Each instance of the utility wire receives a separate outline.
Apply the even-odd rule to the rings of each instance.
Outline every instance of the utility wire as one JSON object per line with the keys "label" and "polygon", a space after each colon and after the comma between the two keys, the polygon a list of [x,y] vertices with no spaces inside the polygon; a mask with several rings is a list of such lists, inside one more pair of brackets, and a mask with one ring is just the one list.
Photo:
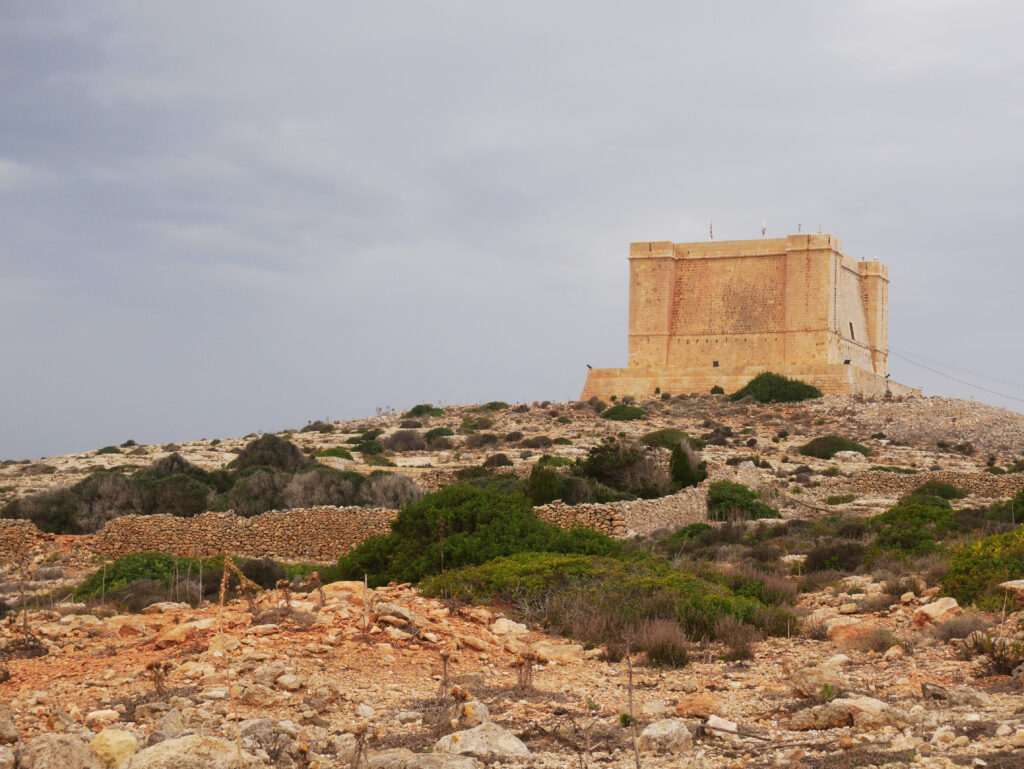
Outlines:
{"label": "utility wire", "polygon": [[925,369],[931,372],[968,386],[1002,397],[1020,402],[1024,402],[1024,398],[1019,397],[1003,393],[983,387],[974,383],[953,376],[910,359],[900,354],[895,352],[890,348],[889,354],[893,355],[921,368]]}
{"label": "utility wire", "polygon": [[901,353],[905,356],[910,356],[945,368],[970,374],[981,377],[988,380],[995,381],[1014,386],[1024,388],[1024,383],[1018,382],[1000,377],[985,374],[953,365],[945,362],[936,360],[920,354],[894,348],[890,346],[890,352],[895,351]]}

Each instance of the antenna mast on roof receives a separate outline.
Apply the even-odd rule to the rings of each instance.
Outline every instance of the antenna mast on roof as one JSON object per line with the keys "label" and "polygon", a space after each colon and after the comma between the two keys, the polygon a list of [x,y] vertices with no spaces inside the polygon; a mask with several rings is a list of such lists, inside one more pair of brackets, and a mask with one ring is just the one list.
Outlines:
{"label": "antenna mast on roof", "polygon": [[766,233],[766,223],[765,218],[762,218],[761,227],[761,231],[762,237],[764,237]]}
{"label": "antenna mast on roof", "polygon": [[709,234],[710,240],[713,240],[713,221],[709,221]]}

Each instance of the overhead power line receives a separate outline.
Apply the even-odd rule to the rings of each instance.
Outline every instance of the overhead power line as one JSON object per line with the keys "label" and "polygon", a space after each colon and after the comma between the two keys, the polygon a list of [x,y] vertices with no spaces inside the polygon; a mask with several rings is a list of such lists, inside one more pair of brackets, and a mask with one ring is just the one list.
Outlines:
{"label": "overhead power line", "polygon": [[1024,398],[999,392],[953,376],[936,369],[915,361],[899,353],[895,352],[890,348],[889,354],[902,359],[909,363],[959,383],[964,384],[976,389],[980,390],[1005,398],[1021,402],[1024,402]]}
{"label": "overhead power line", "polygon": [[905,356],[910,356],[944,368],[969,374],[980,377],[991,381],[995,381],[1017,387],[1024,388],[1024,383],[1019,382],[992,375],[988,375],[941,361],[936,360],[920,354],[904,350],[890,346],[889,348],[890,352],[900,353]]}

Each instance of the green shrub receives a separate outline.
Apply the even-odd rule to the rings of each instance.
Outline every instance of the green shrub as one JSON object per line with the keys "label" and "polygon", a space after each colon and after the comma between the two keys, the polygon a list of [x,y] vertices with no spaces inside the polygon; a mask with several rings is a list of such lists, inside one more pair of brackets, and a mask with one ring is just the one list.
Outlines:
{"label": "green shrub", "polygon": [[378,455],[384,453],[384,447],[382,443],[376,440],[364,440],[354,445],[353,450],[357,451],[364,455],[364,460],[366,459],[366,455]]}
{"label": "green shrub", "polygon": [[330,433],[335,430],[335,426],[331,423],[320,420],[314,420],[299,430],[300,433],[316,432],[323,433]]}
{"label": "green shrub", "polygon": [[815,546],[808,554],[803,565],[803,571],[810,573],[830,570],[842,572],[855,572],[861,565],[864,553],[864,546],[856,542],[837,542]]}
{"label": "green shrub", "polygon": [[381,442],[386,449],[397,452],[414,451],[421,451],[426,449],[426,441],[424,435],[415,430],[399,430],[391,435],[384,438]]}
{"label": "green shrub", "polygon": [[868,448],[858,443],[840,436],[829,435],[815,438],[798,449],[800,454],[821,459],[831,459],[837,453],[841,451],[855,451],[866,456],[871,452]]}
{"label": "green shrub", "polygon": [[1024,490],[1020,491],[1011,499],[1001,503],[995,503],[990,508],[987,517],[992,520],[1007,522],[1015,524],[1024,520]]}
{"label": "green shrub", "polygon": [[725,394],[725,389],[718,385],[713,385],[710,391],[711,394]]}
{"label": "green shrub", "polygon": [[578,474],[595,480],[611,488],[645,498],[659,497],[671,490],[671,479],[650,448],[638,443],[606,436],[599,445],[591,448],[587,456],[579,465]]}
{"label": "green shrub", "polygon": [[394,509],[400,509],[406,505],[421,498],[423,494],[421,489],[412,478],[396,473],[374,470],[359,487],[358,494],[358,502],[364,506]]}
{"label": "green shrub", "polygon": [[694,538],[707,531],[711,531],[715,528],[705,523],[693,523],[679,529],[665,539],[666,542],[679,543]]}
{"label": "green shrub", "polygon": [[255,467],[265,467],[289,473],[293,473],[306,469],[312,465],[312,460],[302,453],[299,448],[290,442],[272,434],[266,434],[248,443],[238,455],[231,465],[236,471],[241,471]]}
{"label": "green shrub", "polygon": [[629,421],[641,419],[647,415],[646,411],[639,407],[623,404],[619,404],[604,411],[601,415],[605,419],[621,421]]}
{"label": "green shrub", "polygon": [[708,488],[708,503],[709,519],[721,521],[737,518],[747,519],[770,518],[777,518],[781,517],[777,510],[760,501],[756,492],[744,485],[726,480],[712,482]]}
{"label": "green shrub", "polygon": [[587,529],[564,530],[537,519],[526,497],[460,485],[446,487],[404,507],[393,522],[391,534],[366,540],[338,561],[339,568],[346,578],[361,579],[366,574],[372,586],[391,582],[414,582],[441,571],[442,563],[446,569],[478,564],[497,557],[525,551],[542,551],[572,553],[615,554],[621,552],[621,545],[607,537]]}
{"label": "green shrub", "polygon": [[672,428],[667,428],[648,433],[640,438],[641,442],[649,446],[657,446],[671,450],[684,441],[697,451],[706,448],[706,441],[690,435],[684,431]]}
{"label": "green shrub", "polygon": [[404,414],[404,418],[433,417],[444,416],[443,409],[433,407],[432,404],[418,404]]}
{"label": "green shrub", "polygon": [[795,402],[822,397],[822,392],[817,388],[803,382],[770,372],[765,372],[754,377],[746,386],[729,396],[731,400],[736,401],[749,395],[761,403],[782,402]]}
{"label": "green shrub", "polygon": [[121,449],[116,446],[106,446],[96,451],[94,455],[117,454],[122,454]]}
{"label": "green shrub", "polygon": [[952,484],[933,479],[925,482],[914,489],[910,494],[916,496],[927,496],[938,497],[945,500],[960,499],[966,497],[965,493]]}
{"label": "green shrub", "polygon": [[351,452],[344,448],[339,446],[335,446],[317,451],[313,456],[320,457],[331,457],[349,460],[353,459]]}
{"label": "green shrub", "polygon": [[494,412],[504,410],[509,408],[509,404],[505,402],[501,401],[492,401],[484,404],[483,408],[489,411]]}
{"label": "green shrub", "polygon": [[505,453],[497,453],[490,456],[482,463],[482,467],[488,469],[492,469],[500,467],[508,467],[513,466],[513,463]]}
{"label": "green shrub", "polygon": [[754,598],[735,595],[727,586],[647,557],[625,560],[594,555],[569,555],[550,553],[521,553],[425,580],[422,586],[425,595],[445,595],[470,602],[543,607],[545,624],[551,629],[590,643],[607,643],[637,630],[649,620],[673,620],[693,638],[714,637],[715,622],[722,616],[730,616],[774,634],[783,633],[795,623],[790,613],[762,603]]}
{"label": "green shrub", "polygon": [[437,438],[454,436],[455,435],[454,431],[447,427],[438,427],[427,431],[424,436],[425,440],[429,443],[433,442]]}
{"label": "green shrub", "polygon": [[364,453],[362,458],[364,463],[369,466],[386,467],[396,467],[395,463],[390,460],[381,454],[377,453]]}
{"label": "green shrub", "polygon": [[570,417],[566,415],[561,415],[554,420],[560,424],[568,424],[572,421]]}
{"label": "green shrub", "polygon": [[562,497],[563,475],[547,466],[537,463],[533,468],[527,482],[526,495],[534,506],[544,505]]}
{"label": "green shrub", "polygon": [[151,552],[129,554],[92,573],[74,592],[74,598],[78,601],[99,597],[104,590],[109,593],[125,587],[138,580],[147,579],[157,582],[165,587],[169,586],[176,573],[183,575],[188,571],[198,575],[201,567],[198,560]]}
{"label": "green shrub", "polygon": [[[289,479],[281,492],[282,505],[288,508],[304,508],[328,505],[345,506],[359,503],[358,492],[366,481],[362,475],[353,471],[341,471],[322,466],[318,466],[309,471],[296,474]],[[271,498],[268,503],[272,504],[275,500]]]}
{"label": "green shrub", "polygon": [[983,609],[1001,610],[1005,598],[1009,611],[1022,608],[1023,601],[998,587],[1001,582],[1024,578],[1024,525],[1006,533],[996,535],[958,547],[951,553],[949,570],[942,579],[942,588],[944,593],[953,597],[962,605],[974,604]]}
{"label": "green shrub", "polygon": [[215,492],[222,492],[231,487],[232,479],[226,471],[209,472],[191,464],[175,453],[161,459],[129,477],[116,470],[95,472],[69,487],[48,490],[11,501],[3,509],[0,517],[30,520],[43,531],[51,533],[81,534],[94,532],[114,518],[131,514],[145,515],[163,513],[186,517],[204,512]]}
{"label": "green shrub", "polygon": [[707,478],[706,462],[700,461],[694,450],[688,445],[684,448],[683,443],[678,443],[673,447],[670,459],[670,468],[669,473],[675,487],[680,488],[695,486]]}
{"label": "green shrub", "polygon": [[535,466],[546,467],[553,467],[570,466],[573,464],[572,460],[565,457],[555,456],[545,454],[540,457]]}
{"label": "green shrub", "polygon": [[262,467],[253,467],[240,474],[230,490],[213,498],[209,506],[209,510],[222,511],[233,510],[236,514],[245,517],[251,517],[273,509],[285,509],[284,492],[292,477],[289,473],[276,471],[272,468]]}
{"label": "green shrub", "polygon": [[869,525],[877,531],[872,549],[882,549],[906,556],[919,556],[940,550],[939,541],[957,528],[953,512],[949,507],[930,504],[927,499],[909,496],[902,499],[898,505],[869,519]]}
{"label": "green shrub", "polygon": [[540,449],[550,447],[553,443],[552,439],[546,435],[537,435],[522,439],[519,444],[525,448]]}
{"label": "green shrub", "polygon": [[570,439],[563,437],[556,437],[552,442],[553,445],[572,445],[572,441]]}
{"label": "green shrub", "polygon": [[875,465],[868,468],[872,471],[879,471],[903,474],[914,474],[918,473],[918,469],[898,466],[885,466]]}

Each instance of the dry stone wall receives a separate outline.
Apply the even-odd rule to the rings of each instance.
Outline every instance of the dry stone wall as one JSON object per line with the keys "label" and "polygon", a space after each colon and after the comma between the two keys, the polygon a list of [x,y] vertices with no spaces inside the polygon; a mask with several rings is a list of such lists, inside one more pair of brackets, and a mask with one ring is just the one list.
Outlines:
{"label": "dry stone wall", "polygon": [[831,479],[822,486],[828,489],[835,488],[862,494],[870,494],[882,496],[898,496],[909,492],[927,481],[934,480],[950,483],[971,497],[998,499],[1012,497],[1024,488],[1024,473],[997,475],[984,472],[973,473],[952,471],[937,471],[908,474],[880,471],[865,471],[852,478]]}
{"label": "dry stone wall", "polygon": [[209,512],[190,518],[182,518],[169,515],[126,516],[110,521],[105,528],[93,535],[93,550],[113,558],[133,552],[154,551],[186,556],[209,556],[218,554],[322,562],[333,561],[366,538],[388,533],[396,511],[385,509],[318,507],[283,511],[273,511],[249,518],[240,517],[230,512]]}
{"label": "dry stone wall", "polygon": [[[114,558],[136,552],[153,551],[192,557],[222,554],[251,557],[269,557],[291,561],[332,562],[367,538],[388,533],[398,511],[382,508],[319,507],[268,512],[248,519],[229,512],[207,512],[191,518],[182,518],[169,515],[126,516],[112,520],[99,532],[82,538],[89,550]],[[562,527],[583,526],[617,537],[645,534],[658,529],[677,527],[707,519],[706,492],[701,488],[692,488],[664,498],[602,504],[568,505],[558,502],[534,509],[539,517]],[[28,521],[0,520],[0,558],[11,558],[45,536]]]}
{"label": "dry stone wall", "polygon": [[583,526],[616,537],[622,537],[648,534],[659,529],[680,527],[707,519],[706,489],[698,487],[685,489],[673,495],[659,498],[601,504],[568,505],[558,501],[534,509],[538,517],[562,527]]}
{"label": "dry stone wall", "polygon": [[0,561],[5,562],[17,561],[30,551],[43,540],[52,537],[41,532],[30,521],[0,519]]}

